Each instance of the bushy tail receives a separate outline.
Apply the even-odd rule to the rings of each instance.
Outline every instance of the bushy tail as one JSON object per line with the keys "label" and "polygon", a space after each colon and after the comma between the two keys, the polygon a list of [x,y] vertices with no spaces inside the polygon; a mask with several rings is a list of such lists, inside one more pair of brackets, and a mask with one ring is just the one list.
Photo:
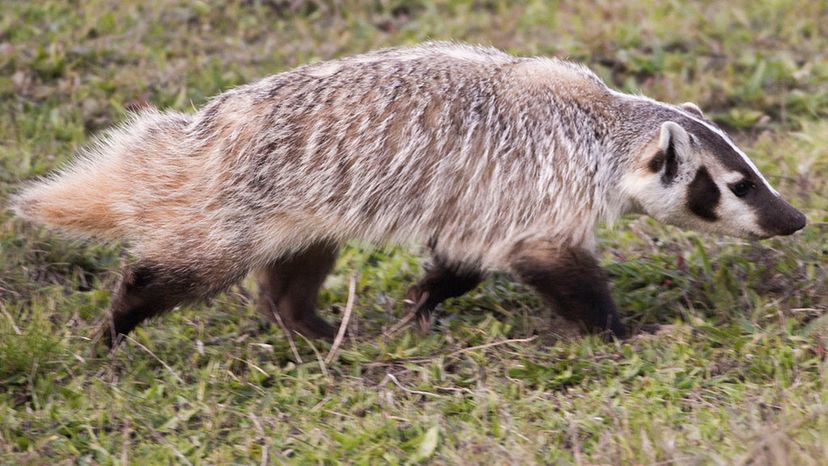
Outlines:
{"label": "bushy tail", "polygon": [[181,185],[181,180],[192,175],[184,164],[188,150],[185,130],[190,121],[187,115],[148,110],[134,115],[123,125],[108,132],[66,167],[43,179],[33,182],[12,198],[11,207],[16,214],[24,219],[78,236],[91,236],[112,240],[127,239],[136,219],[147,206],[139,205],[158,193],[159,189],[175,189],[176,184]]}

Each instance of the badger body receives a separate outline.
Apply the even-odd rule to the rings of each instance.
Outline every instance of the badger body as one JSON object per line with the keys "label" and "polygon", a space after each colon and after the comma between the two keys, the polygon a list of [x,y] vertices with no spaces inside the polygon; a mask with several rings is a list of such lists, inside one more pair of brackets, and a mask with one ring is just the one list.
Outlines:
{"label": "badger body", "polygon": [[[255,270],[260,282],[260,310],[311,336],[330,336],[333,329],[314,313],[316,294],[342,243],[354,239],[376,244],[428,244],[435,257],[434,266],[409,294],[422,322],[440,301],[472,289],[489,270],[506,270],[533,286],[567,316],[583,321],[590,329],[624,334],[602,274],[593,257],[595,227],[628,212],[644,212],[669,223],[728,234],[759,237],[790,233],[804,226],[804,217],[776,195],[746,156],[693,105],[673,106],[613,91],[585,67],[558,59],[514,57],[494,49],[446,43],[429,43],[414,47],[390,49],[301,67],[222,93],[194,115],[146,110],[104,135],[65,169],[24,189],[13,202],[19,216],[71,233],[127,242],[137,261],[126,268],[112,305],[108,340],[176,304],[211,296]],[[752,202],[729,200],[733,183],[749,184]]]}

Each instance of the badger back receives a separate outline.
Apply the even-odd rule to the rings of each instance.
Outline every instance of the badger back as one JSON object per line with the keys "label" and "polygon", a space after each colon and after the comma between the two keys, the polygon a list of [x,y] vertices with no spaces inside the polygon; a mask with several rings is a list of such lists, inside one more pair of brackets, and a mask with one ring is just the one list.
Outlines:
{"label": "badger back", "polygon": [[230,202],[241,209],[254,211],[263,241],[288,222],[309,231],[321,231],[337,240],[356,238],[374,242],[432,241],[472,255],[508,242],[530,229],[561,225],[562,231],[585,223],[584,232],[594,226],[589,209],[599,209],[593,190],[600,161],[588,159],[595,152],[597,130],[579,131],[578,126],[595,120],[594,110],[550,86],[539,84],[529,72],[534,61],[514,58],[496,50],[441,44],[408,49],[395,49],[299,68],[219,96],[198,115],[193,127],[205,141],[214,141]]}

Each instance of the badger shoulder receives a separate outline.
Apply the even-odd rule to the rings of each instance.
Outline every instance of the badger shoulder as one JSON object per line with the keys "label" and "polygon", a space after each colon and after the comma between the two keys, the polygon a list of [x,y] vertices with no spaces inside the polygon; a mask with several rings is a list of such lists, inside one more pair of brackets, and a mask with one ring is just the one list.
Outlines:
{"label": "badger shoulder", "polygon": [[354,63],[371,63],[383,61],[394,62],[402,62],[428,59],[449,60],[471,63],[492,64],[500,64],[514,62],[517,58],[496,48],[479,45],[473,45],[444,41],[432,41],[413,46],[394,47],[355,56],[345,59]]}
{"label": "badger shoulder", "polygon": [[471,45],[451,42],[437,41],[411,46],[393,47],[356,55],[336,58],[306,65],[286,72],[299,76],[315,78],[327,78],[343,72],[376,73],[385,73],[387,77],[389,69],[406,69],[414,75],[436,73],[451,66],[456,71],[464,68],[468,71],[481,68],[493,68],[518,62],[521,58],[513,56],[495,48],[479,45]]}
{"label": "badger shoulder", "polygon": [[584,99],[584,105],[595,105],[613,98],[613,93],[610,89],[592,70],[581,64],[562,59],[541,57],[519,59],[506,75],[508,87],[519,91],[525,90],[542,92],[549,97],[565,99]]}

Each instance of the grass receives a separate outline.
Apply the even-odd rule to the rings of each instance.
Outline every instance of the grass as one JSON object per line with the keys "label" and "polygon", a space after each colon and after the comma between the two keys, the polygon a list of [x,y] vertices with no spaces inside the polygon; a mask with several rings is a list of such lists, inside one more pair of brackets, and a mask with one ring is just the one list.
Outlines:
{"label": "grass", "polygon": [[662,334],[612,344],[560,330],[539,299],[504,276],[494,276],[469,295],[445,304],[436,332],[419,338],[410,329],[388,338],[382,332],[400,319],[405,288],[419,276],[421,259],[412,249],[376,250],[353,244],[343,254],[321,297],[327,318],[346,306],[349,277],[357,276],[352,333],[333,362],[324,364],[328,344],[297,340],[298,359],[279,329],[264,325],[252,310],[250,280],[208,303],[179,310],[143,326],[111,358],[92,355],[89,337],[106,310],[121,248],[65,240],[0,213],[0,464],[314,463],[713,464],[825,464],[828,453],[828,286],[826,282],[828,177],[828,4],[779,0],[578,2],[421,0],[325,1],[146,2],[109,0],[0,3],[0,206],[22,181],[55,168],[98,131],[122,120],[127,109],[142,105],[189,110],[224,89],[310,61],[434,38],[491,44],[515,53],[564,56],[587,63],[616,88],[672,102],[694,101],[736,137],[783,195],[807,214],[811,225],[794,237],[752,243],[684,232],[641,218],[625,219],[617,228],[601,232],[602,261],[613,276],[613,292],[628,324],[675,324]]}

